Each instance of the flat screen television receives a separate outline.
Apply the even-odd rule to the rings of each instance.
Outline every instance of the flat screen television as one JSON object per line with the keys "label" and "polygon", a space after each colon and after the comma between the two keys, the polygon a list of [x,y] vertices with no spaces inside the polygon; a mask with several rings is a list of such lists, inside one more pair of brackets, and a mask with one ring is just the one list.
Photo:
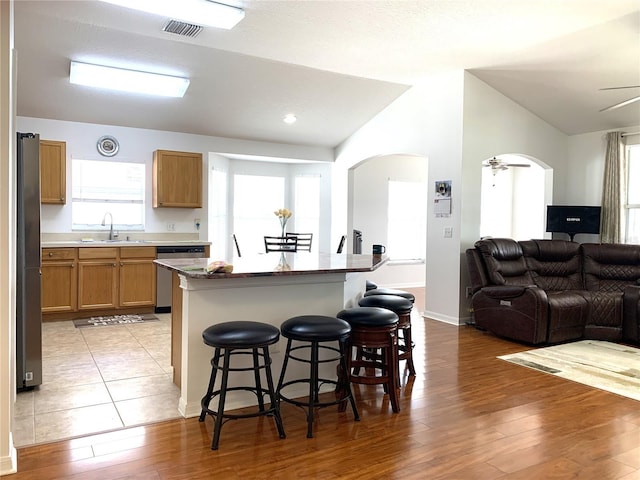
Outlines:
{"label": "flat screen television", "polygon": [[600,224],[601,206],[579,206],[549,205],[547,208],[547,215],[546,232],[568,233],[573,241],[573,235],[580,233],[595,234],[600,234]]}

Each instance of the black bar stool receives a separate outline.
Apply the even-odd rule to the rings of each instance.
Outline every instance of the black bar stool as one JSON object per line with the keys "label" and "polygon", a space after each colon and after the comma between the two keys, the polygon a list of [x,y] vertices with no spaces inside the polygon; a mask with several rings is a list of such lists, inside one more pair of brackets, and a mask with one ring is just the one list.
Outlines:
{"label": "black bar stool", "polygon": [[[385,393],[387,393],[394,413],[398,413],[400,409],[398,389],[399,385],[398,357],[398,316],[393,312],[387,309],[378,307],[356,307],[342,310],[336,316],[346,321],[351,325],[351,333],[348,344],[347,367],[346,371],[350,382],[368,385],[383,385]],[[355,359],[353,355],[353,347],[356,348]],[[377,352],[381,352],[369,354],[366,352]]]}
{"label": "black bar stool", "polygon": [[411,293],[403,290],[397,289],[377,287],[377,286],[372,289],[367,289],[363,296],[368,297],[366,296],[379,295],[393,295],[400,296],[406,299],[411,301],[412,304],[415,303],[415,296]]}
{"label": "black bar stool", "polygon": [[[279,340],[280,332],[275,326],[257,322],[245,321],[233,321],[214,325],[205,329],[202,335],[205,344],[215,348],[214,356],[211,361],[212,369],[208,389],[201,401],[202,408],[199,421],[203,422],[207,414],[211,415],[214,419],[214,431],[211,448],[217,451],[222,424],[231,419],[238,419],[266,415],[273,415],[280,438],[286,437],[282,422],[271,370],[271,360],[268,346],[274,344]],[[240,390],[249,391],[256,395],[258,402],[258,411],[244,414],[230,414],[224,412],[225,401],[227,392]],[[244,386],[228,387],[228,373],[242,371],[254,371],[255,386]],[[253,364],[249,367],[230,367],[231,358],[236,356],[251,356]],[[208,407],[214,397],[218,397],[218,406],[216,412]],[[218,390],[214,390],[218,370],[221,370],[221,385]],[[267,383],[266,389],[262,387],[260,370],[264,370]],[[268,395],[271,407],[265,408],[264,395]],[[223,357],[223,366],[220,365],[220,357]]]}
{"label": "black bar stool", "polygon": [[368,280],[366,280],[366,291],[371,291],[369,290],[377,289],[378,287],[376,283],[372,281]]}
{"label": "black bar stool", "polygon": [[[279,399],[307,410],[307,438],[313,438],[313,431],[314,409],[335,405],[345,405],[348,399],[353,411],[355,421],[359,421],[359,416],[348,379],[343,375],[339,375],[337,379],[327,379],[319,377],[318,367],[322,363],[339,361],[339,370],[346,371],[345,351],[351,328],[347,322],[333,317],[313,315],[305,315],[291,318],[282,323],[280,330],[283,336],[288,339],[282,369],[277,388],[277,395]],[[285,382],[286,371],[289,360],[293,360],[310,364],[310,377],[291,380]],[[282,391],[295,384],[308,384],[308,396],[305,401],[295,399],[288,396]],[[335,385],[335,391],[340,392],[339,399],[328,401],[319,401],[319,390],[323,384],[330,384]],[[325,353],[329,352],[331,358],[320,358],[320,351]],[[338,342],[338,347],[321,344],[327,342]],[[309,352],[308,358],[297,355],[305,350]],[[293,341],[305,343],[294,345]]]}
{"label": "black bar stool", "polygon": [[395,295],[374,294],[370,295],[366,295],[357,302],[362,307],[376,307],[385,308],[394,312],[399,317],[398,330],[400,335],[398,345],[399,352],[398,357],[399,360],[406,360],[406,366],[411,376],[415,376],[416,374],[412,355],[413,347],[411,331],[411,312],[413,305],[411,301],[401,296]]}

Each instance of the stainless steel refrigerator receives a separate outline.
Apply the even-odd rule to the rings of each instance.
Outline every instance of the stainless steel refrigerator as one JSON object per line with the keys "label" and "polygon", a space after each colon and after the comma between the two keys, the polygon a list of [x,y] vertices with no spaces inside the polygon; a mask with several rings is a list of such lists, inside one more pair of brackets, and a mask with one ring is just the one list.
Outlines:
{"label": "stainless steel refrigerator", "polygon": [[42,327],[41,304],[41,261],[40,238],[40,178],[39,135],[30,133],[17,133],[17,181],[16,192],[17,196],[16,291],[16,378],[18,390],[30,389],[42,383]]}

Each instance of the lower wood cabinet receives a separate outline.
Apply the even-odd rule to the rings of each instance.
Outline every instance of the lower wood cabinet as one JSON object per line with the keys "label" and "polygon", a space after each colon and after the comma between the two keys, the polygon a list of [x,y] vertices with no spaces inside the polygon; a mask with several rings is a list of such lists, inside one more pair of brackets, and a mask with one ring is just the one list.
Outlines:
{"label": "lower wood cabinet", "polygon": [[77,249],[73,248],[56,248],[54,249],[43,249],[41,270],[42,274],[42,284],[41,307],[43,313],[69,312],[73,312],[77,310],[77,301],[78,297],[77,282]]}
{"label": "lower wood cabinet", "polygon": [[156,248],[147,246],[141,247],[112,247],[44,248],[42,254],[42,313],[48,314],[97,310],[106,310],[129,309],[133,307],[154,307],[156,300],[156,266],[153,262],[156,256]]}
{"label": "lower wood cabinet", "polygon": [[153,262],[156,256],[156,251],[155,247],[128,247],[120,249],[119,276],[119,295],[118,306],[123,307],[148,306],[154,306],[156,302],[156,266]]}
{"label": "lower wood cabinet", "polygon": [[78,310],[117,308],[117,284],[118,276],[117,267],[119,248],[112,247],[79,248],[78,257]]}

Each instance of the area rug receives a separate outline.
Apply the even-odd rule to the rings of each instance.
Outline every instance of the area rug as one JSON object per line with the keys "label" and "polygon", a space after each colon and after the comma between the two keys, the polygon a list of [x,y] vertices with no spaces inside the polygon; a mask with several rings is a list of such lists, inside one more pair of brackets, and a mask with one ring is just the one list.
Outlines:
{"label": "area rug", "polygon": [[514,354],[499,356],[498,358],[510,362],[617,394],[640,401],[640,349],[603,341],[586,340],[577,342],[530,350]]}
{"label": "area rug", "polygon": [[127,315],[99,316],[74,320],[73,321],[76,328],[99,326],[106,326],[130,324],[142,323],[152,321],[156,321],[160,320],[153,314],[144,314],[140,315],[136,314],[131,314]]}

